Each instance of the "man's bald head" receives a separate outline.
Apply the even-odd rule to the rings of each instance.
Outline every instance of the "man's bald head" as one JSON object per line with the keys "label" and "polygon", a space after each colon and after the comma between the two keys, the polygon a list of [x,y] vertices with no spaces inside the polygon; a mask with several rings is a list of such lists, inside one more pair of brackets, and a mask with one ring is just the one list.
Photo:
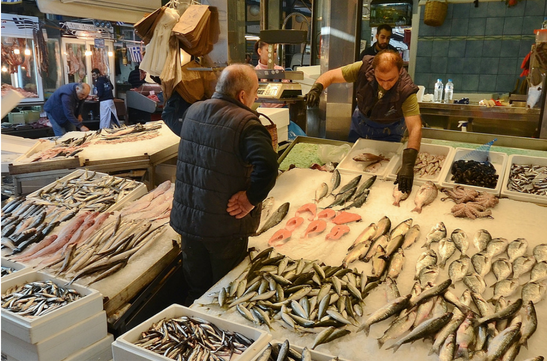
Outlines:
{"label": "man's bald head", "polygon": [[[224,69],[220,75],[215,90],[217,92],[240,101],[250,107],[256,98],[256,91],[258,88],[258,79],[255,71],[249,64],[233,64]],[[245,93],[244,100],[240,99],[243,91]],[[248,100],[252,97],[252,101]]]}
{"label": "man's bald head", "polygon": [[399,53],[395,51],[391,50],[383,50],[378,53],[374,58],[372,65],[374,69],[379,71],[386,72],[390,70],[395,66],[399,72],[403,66],[403,61]]}
{"label": "man's bald head", "polygon": [[82,100],[86,98],[89,94],[91,90],[90,85],[86,83],[79,83],[76,87],[76,92],[79,99]]}

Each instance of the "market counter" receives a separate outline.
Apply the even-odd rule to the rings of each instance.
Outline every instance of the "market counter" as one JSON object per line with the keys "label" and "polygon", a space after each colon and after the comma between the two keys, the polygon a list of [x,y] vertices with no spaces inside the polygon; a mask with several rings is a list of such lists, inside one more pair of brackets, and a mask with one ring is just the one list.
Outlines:
{"label": "market counter", "polygon": [[450,104],[426,102],[419,102],[420,111],[422,119],[426,126],[447,129],[458,130],[459,121],[468,121],[468,131],[474,131],[486,133],[529,137],[537,135],[540,113],[540,109],[531,109],[524,107],[517,107],[499,106],[491,107],[481,106],[474,104]]}

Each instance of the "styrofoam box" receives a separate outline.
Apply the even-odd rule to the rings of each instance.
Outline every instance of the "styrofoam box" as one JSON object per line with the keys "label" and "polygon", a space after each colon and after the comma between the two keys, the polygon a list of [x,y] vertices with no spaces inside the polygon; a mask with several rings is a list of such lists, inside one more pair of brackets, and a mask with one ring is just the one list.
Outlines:
{"label": "styrofoam box", "polygon": [[12,357],[17,360],[34,361],[41,361],[62,360],[71,355],[103,339],[107,334],[107,325],[106,312],[102,311],[80,322],[65,328],[62,332],[56,333],[50,333],[49,337],[37,343],[33,344],[23,341],[7,333],[2,328],[2,352]]}
{"label": "styrofoam box", "polygon": [[[117,202],[110,207],[107,211],[114,211],[118,210],[122,208],[128,203],[139,198],[148,192],[145,184],[138,181],[136,187]],[[28,195],[27,198],[35,201],[42,204],[49,204],[51,203],[37,196],[41,191],[45,191],[54,185],[54,182],[44,187],[33,192]],[[87,171],[84,169],[78,169],[73,172],[59,179],[58,182],[63,182],[68,179],[72,178],[77,175],[80,176]],[[97,172],[96,173],[93,179],[97,179],[95,177],[111,177],[111,176],[105,173]],[[90,175],[93,171],[88,171]]]}
{"label": "styrofoam box", "polygon": [[[259,107],[255,110],[259,113],[265,114],[267,116],[275,123],[278,129],[289,125],[289,108],[275,108],[263,107]],[[270,125],[269,121],[263,117],[259,118],[263,125]]]}
{"label": "styrofoam box", "polygon": [[[311,350],[309,346],[310,352],[312,357],[312,361],[329,361],[333,360],[335,356],[326,354],[318,351],[312,350]],[[291,343],[290,348],[295,350],[300,353],[301,353],[304,347],[299,346]],[[257,361],[259,356],[260,356],[265,349],[266,349],[267,345],[258,353],[258,354],[254,359],[253,357],[253,361]],[[284,341],[271,340],[269,344],[275,344],[277,343],[282,344]],[[348,360],[343,358],[339,358],[336,360],[343,361],[350,361]]]}
{"label": "styrofoam box", "polygon": [[[422,143],[420,147],[420,153],[428,153],[434,155],[441,155],[446,156],[442,167],[436,175],[432,176],[426,175],[422,177],[414,176],[414,184],[421,185],[427,181],[431,181],[436,184],[440,185],[441,181],[441,176],[443,173],[444,168],[449,167],[452,163],[452,158],[454,154],[454,148],[449,146]],[[398,154],[393,161],[389,163],[388,169],[386,175],[386,179],[391,180],[396,180],[397,174],[402,162],[402,154]]]}
{"label": "styrofoam box", "polygon": [[7,259],[7,258],[2,257],[1,260],[1,266],[4,267],[8,267],[16,270],[16,271],[12,273],[1,278],[2,282],[4,282],[11,279],[24,274],[34,272],[32,268],[25,265],[21,263],[12,261]]}
{"label": "styrofoam box", "polygon": [[[346,172],[363,174],[376,175],[380,179],[384,179],[386,175],[390,163],[394,161],[397,155],[403,150],[403,143],[381,141],[365,139],[360,138],[360,139],[356,141],[350,151],[339,164],[337,168],[341,173]],[[365,171],[366,166],[359,162],[354,161],[353,158],[354,157],[365,152],[383,156],[390,159],[389,161],[383,161],[371,172]]]}
{"label": "styrofoam box", "polygon": [[277,129],[278,135],[278,143],[288,141],[288,126],[285,126]]}
{"label": "styrofoam box", "polygon": [[454,162],[461,159],[464,155],[473,150],[468,148],[456,148],[453,154],[452,160],[449,164],[446,163],[441,176],[441,186],[444,187],[452,188],[458,184],[467,188],[474,189],[480,192],[487,192],[499,196],[501,192],[502,183],[507,163],[508,157],[506,153],[489,151],[489,162],[493,165],[496,170],[496,174],[499,176],[497,184],[495,188],[489,188],[470,185],[456,183],[451,180],[452,175],[451,172],[451,167]]}
{"label": "styrofoam box", "polygon": [[[1,317],[2,324],[1,328],[3,333],[11,335],[23,341],[31,344],[35,344],[46,339],[52,335],[61,332],[74,325],[102,311],[103,309],[103,297],[98,291],[75,284],[69,286],[78,292],[83,297],[47,314],[33,318],[23,317],[2,308]],[[59,285],[63,285],[67,282],[42,272],[32,272],[11,279],[6,281],[2,280],[1,285],[2,295],[11,287],[22,285],[30,282],[50,280]]]}
{"label": "styrofoam box", "polygon": [[114,339],[113,334],[107,334],[107,336],[100,340],[76,353],[73,354],[63,360],[64,361],[107,361],[112,360],[112,347],[111,345]]}
{"label": "styrofoam box", "polygon": [[547,204],[547,196],[543,196],[531,194],[523,193],[511,190],[508,189],[509,178],[510,176],[511,168],[513,164],[522,165],[526,165],[547,166],[547,158],[513,154],[508,157],[507,165],[506,168],[502,183],[501,195],[508,198],[521,201],[527,201],[536,203]]}
{"label": "styrofoam box", "polygon": [[272,337],[270,333],[237,323],[229,321],[176,304],[173,304],[161,312],[150,318],[119,337],[112,343],[113,355],[114,361],[133,361],[144,360],[167,361],[171,359],[155,353],[134,344],[139,340],[141,333],[147,331],[155,323],[165,318],[168,319],[184,316],[201,318],[210,322],[222,330],[238,332],[256,341],[242,353],[233,357],[232,361],[250,361],[260,350],[264,348]]}

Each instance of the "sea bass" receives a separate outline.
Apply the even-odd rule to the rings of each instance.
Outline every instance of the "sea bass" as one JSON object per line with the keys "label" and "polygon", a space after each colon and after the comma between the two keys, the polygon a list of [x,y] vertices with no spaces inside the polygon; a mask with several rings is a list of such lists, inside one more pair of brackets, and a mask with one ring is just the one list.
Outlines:
{"label": "sea bass", "polygon": [[265,223],[262,227],[256,234],[256,236],[257,236],[265,232],[278,224],[284,219],[288,212],[290,207],[290,203],[289,202],[285,202],[279,207]]}
{"label": "sea bass", "polygon": [[436,198],[438,194],[438,190],[435,184],[431,181],[427,181],[420,187],[416,195],[414,200],[416,207],[411,211],[415,211],[421,213],[423,207],[432,203]]}

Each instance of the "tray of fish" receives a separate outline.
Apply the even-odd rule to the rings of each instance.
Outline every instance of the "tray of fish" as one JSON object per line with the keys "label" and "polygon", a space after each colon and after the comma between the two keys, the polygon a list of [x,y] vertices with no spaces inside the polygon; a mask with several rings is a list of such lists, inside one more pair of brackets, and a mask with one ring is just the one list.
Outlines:
{"label": "tray of fish", "polygon": [[[1,314],[2,332],[13,336],[25,342],[35,344],[85,319],[102,311],[103,307],[102,295],[98,291],[75,284],[65,287],[66,281],[54,277],[42,272],[32,272],[1,282],[2,298],[2,310]],[[48,300],[54,293],[56,297],[55,301]],[[33,294],[29,302],[28,294]],[[61,294],[62,290],[67,291]]]}
{"label": "tray of fish", "polygon": [[359,138],[354,144],[351,150],[340,163],[337,168],[341,173],[344,172],[364,174],[375,175],[380,179],[385,179],[390,163],[394,161],[397,155],[402,152],[404,146],[402,143],[379,141]]}
{"label": "tray of fish", "polygon": [[126,203],[136,199],[147,193],[147,188],[143,183],[135,181],[85,169],[78,169],[62,178],[28,195],[27,199],[33,200],[38,203],[51,205],[62,206],[71,209],[80,209],[94,211],[113,211],[121,209]]}
{"label": "tray of fish", "polygon": [[[420,147],[420,151],[417,158],[414,170],[415,174],[414,180],[414,184],[420,185],[429,180],[438,185],[441,185],[441,176],[445,167],[451,164],[454,153],[454,148],[449,146],[424,143],[422,143]],[[397,154],[392,162],[390,162],[386,175],[386,180],[395,180],[401,165],[402,159],[402,154]]]}
{"label": "tray of fish", "polygon": [[282,341],[272,340],[264,349],[260,351],[257,357],[253,358],[253,361],[278,361],[276,360],[285,361],[291,360],[300,361],[334,361],[332,360],[346,361],[346,359],[340,358],[335,358],[335,356],[313,350],[309,347],[303,347],[294,344],[290,344],[289,340]]}
{"label": "tray of fish", "polygon": [[21,263],[12,261],[2,257],[1,260],[1,278],[2,282],[4,282],[18,276],[28,273],[33,272],[33,269]]}
{"label": "tray of fish", "polygon": [[[497,196],[501,195],[502,181],[506,168],[508,160],[508,156],[506,153],[489,151],[488,163],[482,163],[485,168],[489,168],[492,174],[487,175],[491,178],[497,178],[495,181],[495,187],[485,187],[467,184],[465,183],[457,183],[454,179],[453,173],[454,163],[463,161],[464,156],[474,150],[467,148],[456,148],[451,161],[446,163],[441,176],[441,186],[444,187],[452,188],[457,185],[462,185],[467,188],[474,189],[478,191],[491,193]],[[469,174],[470,181],[473,181],[474,173],[471,172],[465,173],[466,178]],[[484,172],[475,176],[480,177],[485,176]],[[470,162],[475,162],[471,160]]]}
{"label": "tray of fish", "polygon": [[547,204],[547,158],[513,154],[509,156],[507,163],[507,168],[502,182],[501,195],[508,198],[521,201],[527,201],[536,203]]}
{"label": "tray of fish", "polygon": [[[271,334],[261,330],[226,320],[179,305],[173,304],[161,312],[150,318],[124,334],[118,337],[112,345],[113,351],[113,357],[114,361],[161,360],[179,359],[176,356],[186,352],[195,352],[204,354],[212,352],[226,360],[241,361],[250,361],[264,348],[271,339]],[[195,339],[195,334],[201,335],[202,341]],[[188,336],[183,343],[183,334],[182,329]],[[155,352],[145,347],[154,347],[159,351]],[[182,342],[173,342],[178,338]],[[158,342],[157,336],[162,335]],[[211,349],[205,348],[206,343]],[[165,345],[159,345],[162,341]],[[149,338],[148,342],[145,338]]]}
{"label": "tray of fish", "polygon": [[278,160],[280,170],[286,171],[293,165],[298,168],[308,168],[316,164],[320,166],[324,166],[323,162],[332,162],[337,163],[341,161],[351,148],[351,143],[342,141],[310,137],[298,136],[281,155]]}

